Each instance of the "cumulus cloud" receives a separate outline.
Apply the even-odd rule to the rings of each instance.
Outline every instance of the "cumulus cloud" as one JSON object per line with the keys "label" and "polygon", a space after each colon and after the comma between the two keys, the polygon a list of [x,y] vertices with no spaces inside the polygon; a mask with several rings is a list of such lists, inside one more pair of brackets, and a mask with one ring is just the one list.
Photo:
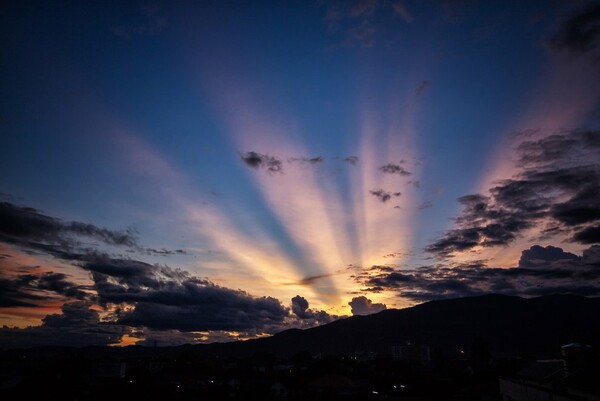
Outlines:
{"label": "cumulus cloud", "polygon": [[324,311],[320,310],[314,310],[309,308],[309,303],[306,298],[299,295],[297,295],[291,299],[291,309],[292,313],[297,319],[296,321],[292,320],[289,325],[296,327],[306,328],[328,323],[339,318],[337,315],[331,315]]}
{"label": "cumulus cloud", "polygon": [[550,246],[543,247],[538,245],[534,245],[529,249],[523,251],[518,264],[521,268],[533,267],[531,268],[540,267],[549,267],[564,264],[569,265],[575,261],[577,261],[581,258],[572,253],[563,251],[561,248]]}
{"label": "cumulus cloud", "polygon": [[373,303],[371,300],[364,296],[358,296],[360,297],[355,297],[347,304],[351,306],[351,311],[353,315],[367,315],[380,312],[387,308],[385,304],[381,303]]}
{"label": "cumulus cloud", "polygon": [[365,287],[363,291],[372,292],[393,291],[402,297],[418,302],[437,299],[444,299],[495,293],[523,296],[536,296],[557,293],[565,293],[588,296],[600,296],[600,245],[595,245],[583,251],[581,257],[552,246],[543,247],[535,245],[523,252],[517,267],[498,268],[486,267],[486,261],[476,261],[469,263],[451,263],[407,269],[390,268],[389,266],[374,266],[363,270],[353,278]]}
{"label": "cumulus cloud", "polygon": [[426,250],[440,257],[448,257],[458,252],[469,251],[476,247],[508,246],[526,230],[535,226],[545,227],[542,234],[546,237],[552,237],[553,233],[567,235],[571,241],[588,244],[599,243],[598,222],[600,218],[600,156],[600,130],[574,130],[544,137],[540,139],[523,141],[516,149],[520,171],[512,178],[499,181],[490,189],[488,195],[476,194],[464,196],[458,199],[464,208],[455,221],[455,226],[429,245]]}

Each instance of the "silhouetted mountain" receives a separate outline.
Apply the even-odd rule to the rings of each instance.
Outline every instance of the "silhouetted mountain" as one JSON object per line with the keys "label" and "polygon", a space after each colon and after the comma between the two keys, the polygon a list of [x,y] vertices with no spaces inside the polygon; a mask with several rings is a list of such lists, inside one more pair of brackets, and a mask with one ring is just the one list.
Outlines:
{"label": "silhouetted mountain", "polygon": [[367,351],[389,354],[393,345],[405,345],[408,341],[428,345],[432,350],[439,349],[448,354],[483,346],[495,355],[544,354],[549,355],[567,343],[578,341],[600,347],[600,298],[590,298],[568,295],[554,295],[530,299],[500,295],[481,296],[429,302],[405,309],[396,310],[392,309],[368,316],[356,316],[339,320],[323,326],[304,330],[294,329],[285,331],[268,338],[240,342],[206,345],[201,348],[207,352],[228,355],[245,355],[262,352],[290,355],[303,351],[326,354],[340,354]]}

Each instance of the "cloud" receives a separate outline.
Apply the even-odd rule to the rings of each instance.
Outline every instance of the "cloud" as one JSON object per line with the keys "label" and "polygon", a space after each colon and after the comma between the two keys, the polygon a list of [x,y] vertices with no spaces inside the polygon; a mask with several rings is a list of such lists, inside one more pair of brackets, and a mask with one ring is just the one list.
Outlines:
{"label": "cloud", "polygon": [[487,267],[485,261],[476,261],[469,263],[460,263],[444,264],[407,269],[389,268],[382,269],[376,266],[364,270],[353,278],[365,287],[363,291],[371,292],[394,291],[400,296],[418,302],[437,299],[444,299],[495,293],[523,296],[535,296],[556,293],[567,293],[588,296],[600,296],[600,246],[595,245],[584,251],[581,257],[552,246],[543,247],[536,245],[523,251],[518,267],[497,268]]}
{"label": "cloud", "polygon": [[[146,328],[133,332],[132,336],[140,339],[135,345],[148,346],[158,346],[162,347],[169,346],[180,346],[182,345],[199,343],[203,342],[208,336],[193,332],[182,332],[178,330],[153,330]],[[230,340],[234,340],[234,338],[230,338]]]}
{"label": "cloud", "polygon": [[0,307],[34,307],[38,305],[38,302],[47,299],[47,297],[30,293],[26,291],[23,284],[17,280],[0,276]]}
{"label": "cloud", "polygon": [[336,275],[336,273],[329,273],[327,274],[322,274],[313,276],[309,276],[301,279],[296,282],[290,283],[290,285],[308,285],[313,283],[316,281],[326,278],[331,277]]}
{"label": "cloud", "polygon": [[315,157],[296,157],[290,158],[286,161],[289,163],[298,163],[302,166],[314,166],[320,164],[322,164],[325,160],[325,158],[321,156],[317,156]]}
{"label": "cloud", "polygon": [[411,173],[398,164],[389,163],[385,165],[380,167],[379,166],[379,170],[385,173],[390,174],[398,174],[402,176],[407,176],[411,175]]}
{"label": "cloud", "polygon": [[572,241],[588,244],[600,242],[596,228],[600,214],[600,148],[597,144],[600,140],[600,130],[575,130],[534,140],[523,141],[516,149],[518,157],[519,172],[511,178],[496,182],[487,195],[475,194],[464,196],[457,200],[464,206],[461,214],[456,218],[454,227],[426,247],[426,251],[441,257],[449,257],[456,253],[472,250],[477,247],[508,246],[527,229],[538,226],[547,226],[542,235],[551,237],[553,233],[567,235]]}
{"label": "cloud", "polygon": [[354,166],[355,165],[359,162],[359,158],[356,156],[352,155],[344,158],[344,162],[346,162]]}
{"label": "cloud", "polygon": [[264,169],[271,173],[276,172],[283,173],[283,162],[279,159],[273,156],[270,156],[266,154],[262,154],[252,151],[241,154],[240,155],[241,160],[248,166],[255,169]]}
{"label": "cloud", "polygon": [[20,207],[8,202],[0,202],[0,241],[18,246],[27,249],[45,251],[53,250],[57,252],[64,251],[70,251],[81,244],[80,237],[86,237],[113,246],[137,247],[137,239],[132,231],[115,231],[89,224],[75,221],[67,222],[45,215],[33,208],[27,207]]}
{"label": "cloud", "polygon": [[575,233],[574,238],[573,236],[574,241],[584,244],[593,244],[600,243],[600,226],[591,226],[583,229]]}
{"label": "cloud", "polygon": [[580,259],[577,255],[564,251],[560,248],[552,246],[543,247],[538,245],[534,245],[530,249],[523,251],[520,259],[518,265],[522,268],[548,267],[563,263],[569,264]]}
{"label": "cloud", "polygon": [[309,316],[307,312],[309,304],[307,300],[303,297],[302,297],[298,295],[294,297],[293,297],[291,301],[292,301],[292,312],[297,316],[300,318],[305,318]]}
{"label": "cloud", "polygon": [[596,57],[600,56],[600,3],[591,3],[563,23],[556,35],[549,39],[547,43],[552,51],[557,52],[562,52],[581,55],[587,54],[591,54]]}
{"label": "cloud", "polygon": [[367,315],[379,312],[387,308],[385,304],[381,303],[374,303],[369,299],[364,296],[358,296],[360,297],[355,297],[347,304],[351,306],[351,311],[353,315]]}
{"label": "cloud", "polygon": [[44,302],[54,298],[71,299],[77,299],[81,300],[89,298],[89,294],[86,290],[86,287],[74,283],[68,280],[68,276],[62,273],[50,272],[45,272],[40,274],[21,274],[11,277],[0,275],[0,307],[37,307],[43,304]]}
{"label": "cloud", "polygon": [[292,326],[297,327],[306,328],[331,322],[339,318],[337,315],[331,315],[324,311],[313,310],[309,308],[309,303],[304,297],[297,295],[291,299],[291,309],[293,316],[297,317],[300,321],[292,321],[288,323]]}
{"label": "cloud", "polygon": [[[118,245],[123,244],[132,245],[143,254],[170,254],[184,252],[140,247],[127,233],[115,232],[87,224],[66,222],[41,214],[36,210],[3,203],[0,210],[0,241],[15,245],[28,251],[49,255],[89,274],[90,284],[80,285],[71,281],[68,275],[55,272],[38,272],[34,269],[26,269],[24,274],[0,275],[0,307],[42,307],[51,302],[67,300],[62,314],[47,315],[41,326],[23,329],[7,328],[0,333],[0,339],[6,339],[8,347],[72,343],[76,345],[104,345],[116,342],[125,334],[140,338],[146,333],[162,343],[174,343],[193,338],[202,341],[209,339],[232,339],[230,332],[236,332],[245,339],[266,333],[274,333],[290,327],[310,327],[335,320],[337,316],[304,307],[301,318],[275,298],[253,296],[244,291],[220,286],[205,278],[198,278],[185,271],[165,265],[147,263],[143,261],[109,254],[90,247],[83,247],[78,238],[82,236],[97,238],[103,244]],[[303,280],[307,283],[329,276],[311,276]],[[64,328],[64,335],[52,339],[52,334]],[[92,302],[100,310],[90,309]],[[4,257],[0,263],[7,263],[9,258]],[[99,310],[103,321],[98,320]]]}
{"label": "cloud", "polygon": [[324,160],[324,158],[320,156],[316,156],[318,157],[314,157],[305,159],[305,161],[310,162],[308,163],[315,164],[322,163]]}
{"label": "cloud", "polygon": [[101,322],[98,311],[91,309],[91,303],[84,301],[76,301],[63,304],[61,314],[50,314],[43,318],[41,326],[33,326],[25,328],[12,328],[4,327],[0,329],[0,348],[32,347],[42,345],[65,346],[103,346],[118,343],[122,336],[129,332],[129,328],[122,326]]}
{"label": "cloud", "polygon": [[151,248],[145,248],[145,253],[149,255],[163,256],[180,255],[187,255],[187,251],[180,249],[173,250],[169,250],[164,248],[157,249]]}
{"label": "cloud", "polygon": [[380,190],[372,190],[371,189],[370,194],[378,198],[379,198],[380,201],[384,203],[391,199],[393,197],[397,197],[401,196],[401,192],[394,192],[394,193],[386,191],[382,189],[378,189]]}
{"label": "cloud", "polygon": [[241,290],[234,290],[219,286],[206,279],[197,278],[184,271],[166,266],[154,265],[135,260],[112,258],[107,255],[93,254],[78,264],[81,268],[90,272],[94,283],[92,287],[97,293],[98,301],[101,305],[118,304],[129,304],[134,306],[119,313],[116,320],[120,324],[134,326],[143,326],[158,330],[176,329],[183,331],[231,330],[244,330],[261,328],[281,323],[287,315],[287,311],[278,300],[270,297],[254,297]]}

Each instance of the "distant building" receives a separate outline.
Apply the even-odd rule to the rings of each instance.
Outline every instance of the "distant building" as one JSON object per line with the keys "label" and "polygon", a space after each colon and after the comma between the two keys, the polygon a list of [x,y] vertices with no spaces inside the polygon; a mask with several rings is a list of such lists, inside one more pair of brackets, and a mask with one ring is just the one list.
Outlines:
{"label": "distant building", "polygon": [[118,378],[122,379],[125,377],[127,370],[127,363],[119,361],[97,361],[92,367],[92,375],[97,378]]}
{"label": "distant building", "polygon": [[415,363],[423,365],[427,365],[430,361],[430,347],[426,345],[408,344],[407,345],[395,346],[392,347],[392,355],[394,360],[398,360],[411,363]]}
{"label": "distant building", "polygon": [[514,377],[500,377],[499,382],[500,391],[503,401],[600,401],[600,367],[594,359],[593,347],[574,343],[561,347],[561,353],[564,359],[546,360],[537,361],[523,369]]}

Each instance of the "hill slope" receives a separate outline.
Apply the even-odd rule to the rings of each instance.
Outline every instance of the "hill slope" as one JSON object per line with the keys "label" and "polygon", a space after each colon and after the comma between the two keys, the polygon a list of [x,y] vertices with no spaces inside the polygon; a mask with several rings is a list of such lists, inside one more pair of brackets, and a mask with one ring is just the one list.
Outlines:
{"label": "hill slope", "polygon": [[201,346],[205,352],[229,355],[246,355],[258,352],[268,352],[284,355],[305,351],[332,354],[366,351],[389,353],[392,346],[412,341],[440,349],[447,353],[454,353],[461,349],[471,349],[474,344],[483,344],[493,353],[499,355],[516,355],[524,353],[549,354],[558,350],[561,345],[575,341],[600,346],[600,298],[589,298],[566,295],[555,295],[530,299],[499,295],[482,296],[429,302],[409,308],[397,310],[386,310],[374,315],[353,317],[339,320],[323,326],[305,330],[294,329],[285,331],[268,338],[239,342]]}

